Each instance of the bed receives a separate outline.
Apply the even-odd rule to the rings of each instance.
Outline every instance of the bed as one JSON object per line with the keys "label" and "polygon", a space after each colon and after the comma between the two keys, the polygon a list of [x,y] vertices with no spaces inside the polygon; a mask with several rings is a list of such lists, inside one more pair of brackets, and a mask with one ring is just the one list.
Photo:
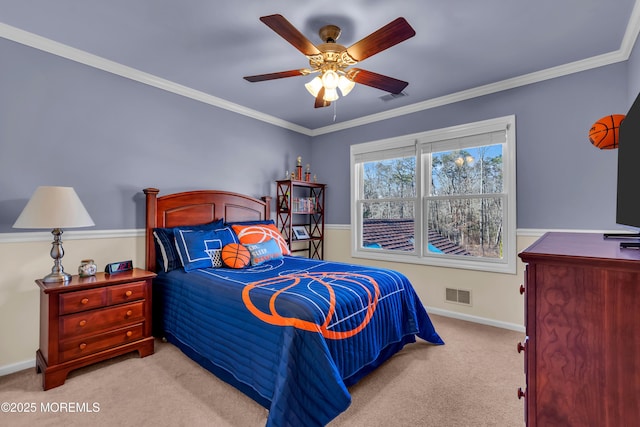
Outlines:
{"label": "bed", "polygon": [[[418,337],[435,345],[444,344],[409,281],[401,274],[391,270],[289,256],[284,250],[263,259],[255,255],[265,253],[251,250],[251,259],[260,261],[243,268],[221,267],[211,258],[202,265],[198,257],[180,252],[180,240],[185,236],[195,236],[207,243],[220,245],[215,249],[206,249],[209,256],[223,246],[219,241],[231,227],[236,239],[246,230],[259,229],[263,231],[274,228],[270,215],[270,198],[257,199],[236,193],[208,190],[191,191],[159,196],[159,189],[149,188],[143,190],[146,195],[146,268],[158,273],[153,285],[154,317],[154,334],[174,344],[192,359],[269,410],[266,426],[324,426],[346,409],[352,403],[348,388]],[[173,233],[184,268],[168,268],[166,249],[157,235],[168,231]],[[247,248],[262,249],[268,243],[272,249],[275,240],[267,237],[267,242],[248,244]]]}

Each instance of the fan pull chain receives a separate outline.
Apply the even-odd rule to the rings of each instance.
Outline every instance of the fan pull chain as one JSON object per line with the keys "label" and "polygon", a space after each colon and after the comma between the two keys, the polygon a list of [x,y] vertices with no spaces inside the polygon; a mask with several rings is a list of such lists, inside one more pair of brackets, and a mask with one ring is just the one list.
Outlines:
{"label": "fan pull chain", "polygon": [[337,104],[335,101],[333,104],[334,108],[333,121],[334,122],[336,121],[337,113]]}

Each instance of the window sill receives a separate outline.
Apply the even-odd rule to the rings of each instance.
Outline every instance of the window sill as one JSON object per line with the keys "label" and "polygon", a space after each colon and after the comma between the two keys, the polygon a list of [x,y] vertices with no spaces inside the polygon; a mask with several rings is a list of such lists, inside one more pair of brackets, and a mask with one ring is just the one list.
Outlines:
{"label": "window sill", "polygon": [[450,268],[474,270],[487,272],[507,274],[516,274],[515,254],[511,263],[504,260],[495,261],[491,260],[464,260],[459,257],[442,255],[444,256],[419,257],[417,254],[400,254],[382,250],[377,250],[352,250],[351,256],[354,258],[368,259],[382,261],[412,264],[418,264],[428,266]]}

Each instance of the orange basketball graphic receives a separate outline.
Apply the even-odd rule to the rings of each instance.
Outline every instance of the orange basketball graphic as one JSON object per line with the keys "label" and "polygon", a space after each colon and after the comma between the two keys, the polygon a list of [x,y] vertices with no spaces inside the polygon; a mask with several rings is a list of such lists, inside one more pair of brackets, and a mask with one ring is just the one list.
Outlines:
{"label": "orange basketball graphic", "polygon": [[290,251],[288,246],[277,227],[273,224],[257,224],[253,225],[231,225],[241,243],[245,244],[260,243],[264,242],[270,239],[274,239],[278,244],[283,255],[290,255]]}
{"label": "orange basketball graphic", "polygon": [[[299,329],[314,332],[320,332],[325,338],[337,340],[352,337],[365,328],[370,321],[376,309],[380,296],[379,284],[371,277],[361,274],[349,272],[307,272],[274,277],[251,283],[245,286],[242,293],[242,298],[246,307],[253,315],[267,323],[278,326],[292,326]],[[277,301],[284,293],[289,298],[296,295],[295,288],[299,284],[306,289],[311,283],[319,284],[326,289],[327,307],[323,310],[324,320],[319,324],[310,320],[286,316],[278,312]],[[354,286],[350,287],[351,291],[357,290],[361,294],[362,306],[358,308],[357,324],[353,325],[354,313],[346,313],[351,322],[336,318],[345,314],[336,312],[336,292],[332,284],[335,280],[343,289],[345,281]],[[268,310],[257,308],[251,298],[251,291],[257,289],[272,292],[269,302]],[[352,325],[340,328],[344,324]],[[311,282],[301,281],[306,278]],[[302,291],[300,298],[304,298]]]}
{"label": "orange basketball graphic", "polygon": [[615,114],[607,116],[601,118],[592,125],[589,132],[589,139],[592,144],[601,149],[614,149],[618,147],[619,135],[619,127],[626,115]]}
{"label": "orange basketball graphic", "polygon": [[222,257],[222,261],[227,267],[238,269],[246,267],[250,262],[250,253],[248,249],[241,244],[237,243],[230,243],[223,247],[221,255]]}

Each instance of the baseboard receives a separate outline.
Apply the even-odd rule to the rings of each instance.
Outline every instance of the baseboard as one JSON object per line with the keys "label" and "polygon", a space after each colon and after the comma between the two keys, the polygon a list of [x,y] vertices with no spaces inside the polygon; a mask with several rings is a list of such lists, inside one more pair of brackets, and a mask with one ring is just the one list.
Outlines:
{"label": "baseboard", "polygon": [[493,319],[464,314],[434,307],[426,307],[428,313],[457,319],[496,327],[525,333],[525,326],[507,322],[498,321]]}
{"label": "baseboard", "polygon": [[35,370],[35,358],[21,362],[3,366],[0,366],[0,377],[7,375],[27,369],[34,368]]}

